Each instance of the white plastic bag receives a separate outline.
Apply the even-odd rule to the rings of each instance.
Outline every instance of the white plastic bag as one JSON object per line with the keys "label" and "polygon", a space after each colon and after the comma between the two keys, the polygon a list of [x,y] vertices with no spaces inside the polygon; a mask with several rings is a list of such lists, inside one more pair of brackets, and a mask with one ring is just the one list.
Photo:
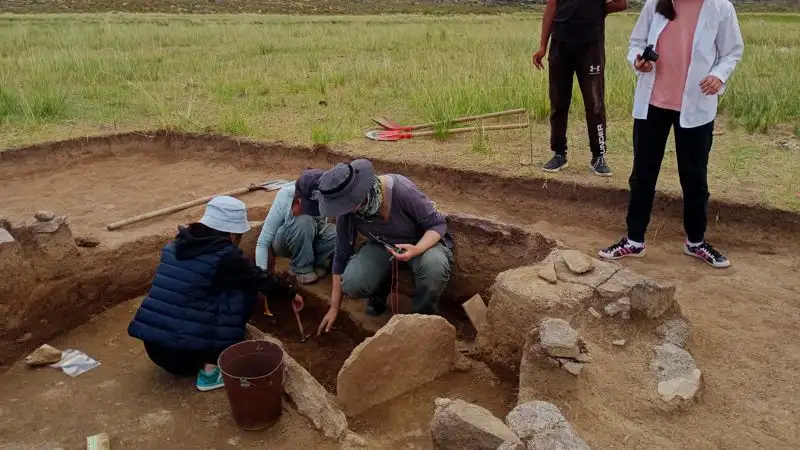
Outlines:
{"label": "white plastic bag", "polygon": [[75,377],[100,365],[100,363],[82,352],[74,349],[67,349],[62,352],[62,359],[57,363],[50,365],[50,367],[60,369],[68,375]]}

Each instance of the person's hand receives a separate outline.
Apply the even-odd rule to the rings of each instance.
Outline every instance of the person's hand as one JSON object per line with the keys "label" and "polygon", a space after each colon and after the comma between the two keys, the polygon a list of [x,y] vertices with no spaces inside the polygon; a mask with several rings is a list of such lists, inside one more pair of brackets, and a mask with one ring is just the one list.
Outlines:
{"label": "person's hand", "polygon": [[723,85],[722,81],[717,77],[713,75],[709,75],[702,80],[699,85],[702,91],[706,95],[714,95],[718,94],[721,89]]}
{"label": "person's hand", "polygon": [[331,307],[323,318],[319,326],[317,336],[321,335],[323,332],[330,332],[331,328],[335,322],[338,315],[338,310]]}
{"label": "person's hand", "polygon": [[297,294],[292,301],[292,307],[294,312],[299,312],[303,309],[304,305],[304,301],[302,297],[298,294]]}
{"label": "person's hand", "polygon": [[635,60],[634,67],[637,71],[647,73],[653,71],[653,63],[649,61],[644,60],[641,55],[637,55]]}
{"label": "person's hand", "polygon": [[546,49],[547,48],[543,47],[536,52],[532,55],[532,62],[535,67],[540,70],[544,68],[543,62],[542,61],[546,54]]}
{"label": "person's hand", "polygon": [[403,262],[407,262],[417,256],[421,253],[415,245],[405,244],[398,244],[395,246],[406,251],[402,253],[399,253],[390,248],[388,250],[396,260]]}

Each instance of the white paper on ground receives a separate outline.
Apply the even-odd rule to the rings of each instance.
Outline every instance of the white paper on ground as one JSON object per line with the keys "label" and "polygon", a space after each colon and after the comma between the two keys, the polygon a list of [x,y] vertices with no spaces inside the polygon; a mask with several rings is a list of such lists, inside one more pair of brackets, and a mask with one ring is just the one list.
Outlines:
{"label": "white paper on ground", "polygon": [[57,363],[50,365],[53,368],[59,368],[68,375],[75,377],[100,365],[100,363],[82,352],[74,349],[67,349],[62,352],[62,359]]}

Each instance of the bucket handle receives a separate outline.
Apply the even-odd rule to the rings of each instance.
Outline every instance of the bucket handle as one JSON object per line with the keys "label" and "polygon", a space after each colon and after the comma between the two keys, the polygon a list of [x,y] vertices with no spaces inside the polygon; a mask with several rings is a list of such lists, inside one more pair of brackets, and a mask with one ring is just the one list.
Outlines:
{"label": "bucket handle", "polygon": [[249,379],[245,378],[241,378],[239,379],[240,385],[241,387],[246,388],[250,387],[254,387],[262,389],[265,389],[272,386],[274,381],[270,380],[269,379],[267,386],[260,386],[251,382]]}

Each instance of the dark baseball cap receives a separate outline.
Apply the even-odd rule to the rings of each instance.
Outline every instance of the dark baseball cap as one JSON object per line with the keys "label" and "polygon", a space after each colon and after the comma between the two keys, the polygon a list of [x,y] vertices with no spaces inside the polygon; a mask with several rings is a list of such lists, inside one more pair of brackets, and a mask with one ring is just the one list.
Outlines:
{"label": "dark baseball cap", "polygon": [[324,172],[322,170],[309,168],[305,170],[295,182],[295,197],[300,199],[300,203],[301,213],[312,216],[320,216],[319,204],[316,199],[318,195],[317,192],[320,178]]}

